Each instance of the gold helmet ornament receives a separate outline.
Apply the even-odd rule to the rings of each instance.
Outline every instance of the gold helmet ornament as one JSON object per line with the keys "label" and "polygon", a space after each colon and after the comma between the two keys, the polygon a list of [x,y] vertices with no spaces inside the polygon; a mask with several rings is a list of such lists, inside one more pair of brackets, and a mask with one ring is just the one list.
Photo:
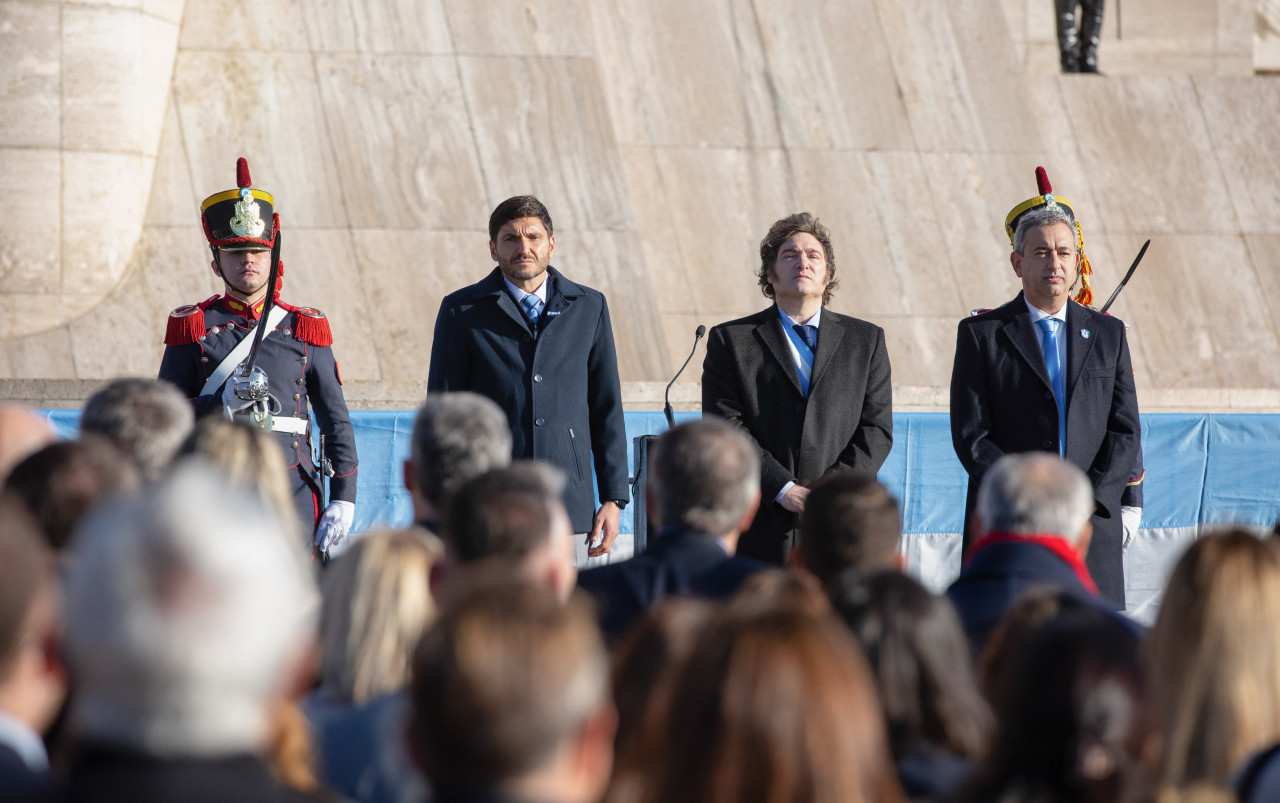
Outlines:
{"label": "gold helmet ornament", "polygon": [[220,192],[206,198],[201,205],[201,215],[205,235],[211,247],[225,251],[268,250],[272,248],[280,228],[279,215],[274,211],[272,195],[262,190],[253,188],[246,159],[242,157],[237,160],[237,189]]}
{"label": "gold helmet ornament", "polygon": [[1018,223],[1027,212],[1046,206],[1054,206],[1062,210],[1073,225],[1076,233],[1077,249],[1080,256],[1079,274],[1081,285],[1074,298],[1076,302],[1086,306],[1092,305],[1093,299],[1091,264],[1085,252],[1081,225],[1075,216],[1073,207],[1067,199],[1059,195],[1054,195],[1045,168],[1037,165],[1036,176],[1039,194],[1015,206],[1009,213],[1005,222],[1005,229],[1012,247]]}

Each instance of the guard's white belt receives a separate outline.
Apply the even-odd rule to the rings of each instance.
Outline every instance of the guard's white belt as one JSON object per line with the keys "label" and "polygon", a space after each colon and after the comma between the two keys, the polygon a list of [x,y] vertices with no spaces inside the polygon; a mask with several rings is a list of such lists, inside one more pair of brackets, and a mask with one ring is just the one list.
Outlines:
{"label": "guard's white belt", "polygon": [[298,435],[304,434],[309,423],[309,419],[294,417],[290,417],[272,416],[272,431],[277,432],[283,432]]}

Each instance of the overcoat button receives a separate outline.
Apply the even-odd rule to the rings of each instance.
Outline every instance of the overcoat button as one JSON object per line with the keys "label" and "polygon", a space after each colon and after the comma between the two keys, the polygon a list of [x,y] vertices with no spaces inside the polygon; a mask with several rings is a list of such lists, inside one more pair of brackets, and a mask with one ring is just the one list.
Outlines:
{"label": "overcoat button", "polygon": [[538,418],[534,421],[535,425],[540,427],[544,425],[546,420],[542,418]]}

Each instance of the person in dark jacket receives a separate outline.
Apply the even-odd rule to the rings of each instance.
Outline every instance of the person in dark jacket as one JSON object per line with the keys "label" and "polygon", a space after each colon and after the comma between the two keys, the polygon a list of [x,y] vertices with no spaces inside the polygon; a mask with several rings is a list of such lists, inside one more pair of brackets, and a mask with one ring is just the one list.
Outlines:
{"label": "person in dark jacket", "polygon": [[[506,413],[513,437],[513,458],[546,461],[565,473],[564,503],[578,540],[575,556],[580,567],[608,553],[617,537],[620,512],[629,500],[626,437],[615,345],[605,295],[576,283],[549,264],[555,248],[553,224],[547,208],[533,196],[515,196],[498,205],[489,220],[490,253],[497,265],[483,280],[450,294],[442,301],[435,325],[428,379],[428,391],[473,391],[493,399]],[[598,484],[600,507],[596,511],[592,467]]]}
{"label": "person in dark jacket", "polygon": [[769,566],[761,562],[735,556],[740,534],[750,525],[760,501],[759,460],[754,444],[734,426],[716,419],[708,418],[681,424],[658,438],[652,458],[650,509],[658,511],[659,536],[648,550],[626,561],[581,572],[578,586],[591,592],[598,599],[602,626],[608,638],[617,640],[640,614],[666,595],[686,595],[717,599],[732,595],[746,577]]}

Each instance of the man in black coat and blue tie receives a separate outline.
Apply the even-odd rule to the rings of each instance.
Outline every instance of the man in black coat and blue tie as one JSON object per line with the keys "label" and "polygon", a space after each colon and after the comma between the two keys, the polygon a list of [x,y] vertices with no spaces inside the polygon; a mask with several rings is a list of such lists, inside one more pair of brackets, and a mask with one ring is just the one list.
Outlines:
{"label": "man in black coat and blue tie", "polygon": [[[489,220],[490,252],[497,265],[485,278],[444,298],[436,320],[428,380],[428,391],[472,391],[492,399],[506,413],[513,435],[513,458],[546,461],[566,473],[564,500],[575,533],[582,536],[575,545],[575,558],[580,566],[603,562],[617,537],[620,512],[629,500],[626,440],[621,390],[608,306],[602,293],[573,282],[549,263],[555,247],[554,228],[547,208],[534,196],[517,196],[500,203]],[[598,511],[591,473],[594,466],[598,488]]]}
{"label": "man in black coat and blue tie", "polygon": [[1140,428],[1133,372],[1124,323],[1070,299],[1077,282],[1083,277],[1079,230],[1071,204],[1047,191],[1014,208],[1005,223],[1013,244],[1011,264],[1023,287],[1018,296],[1001,307],[960,321],[951,383],[950,418],[954,449],[969,475],[965,520],[965,550],[969,547],[978,488],[987,470],[1005,454],[1043,450],[1060,456],[1084,472],[1092,484],[1095,506],[1086,565],[1102,594],[1119,609],[1124,609],[1121,501],[1140,447]]}

